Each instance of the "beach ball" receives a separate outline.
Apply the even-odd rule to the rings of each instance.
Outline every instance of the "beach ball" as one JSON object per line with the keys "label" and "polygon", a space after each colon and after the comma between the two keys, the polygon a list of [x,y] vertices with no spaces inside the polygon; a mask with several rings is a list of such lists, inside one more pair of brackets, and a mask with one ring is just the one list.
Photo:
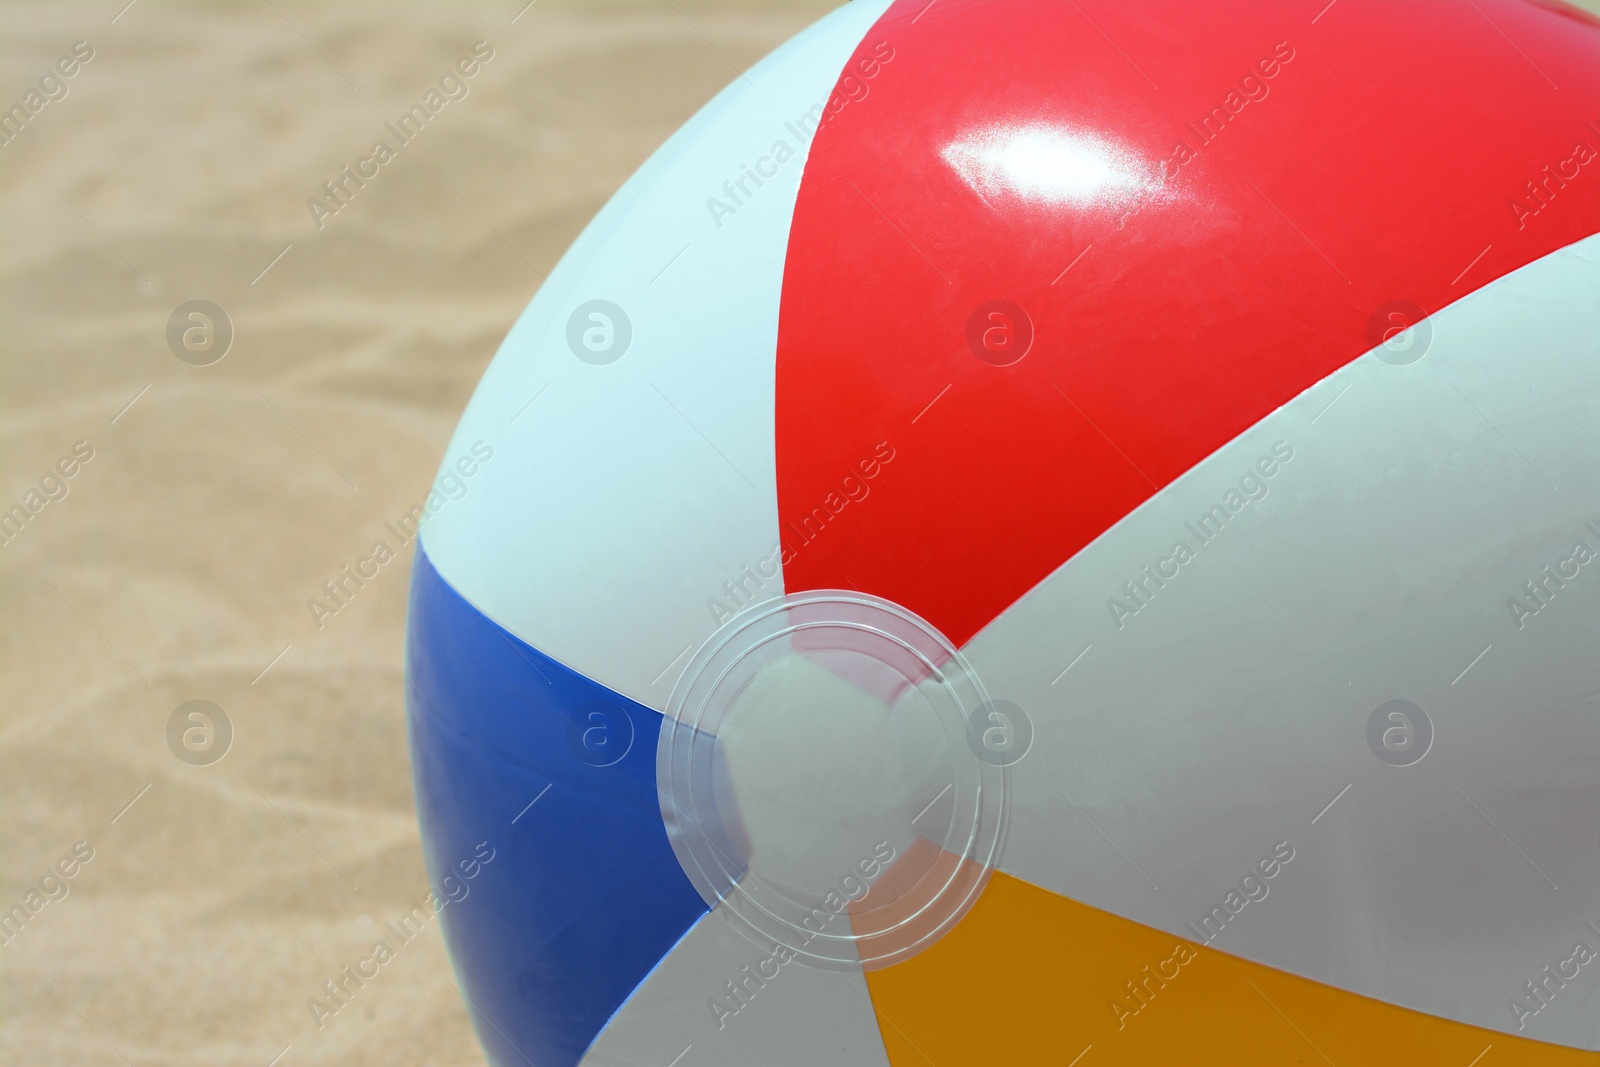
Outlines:
{"label": "beach ball", "polygon": [[1205,0],[855,0],[742,74],[657,152],[594,219],[515,323],[462,417],[423,517],[409,605],[407,695],[419,823],[460,992],[495,1065],[629,1065],[1596,1064],[1600,1036],[1600,22],[1556,0]]}

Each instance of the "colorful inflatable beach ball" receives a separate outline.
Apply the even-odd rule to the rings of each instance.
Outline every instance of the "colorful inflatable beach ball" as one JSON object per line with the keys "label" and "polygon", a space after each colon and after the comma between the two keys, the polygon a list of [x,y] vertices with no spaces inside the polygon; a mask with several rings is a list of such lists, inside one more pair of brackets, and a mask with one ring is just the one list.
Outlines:
{"label": "colorful inflatable beach ball", "polygon": [[453,886],[441,911],[460,989],[496,1065],[1439,1064],[1595,1065],[1600,1021],[1600,23],[1557,0],[1115,3],[1098,0],[855,0],[738,78],[647,163],[581,236],[508,335],[451,442],[415,560],[406,670],[416,789],[430,875]]}

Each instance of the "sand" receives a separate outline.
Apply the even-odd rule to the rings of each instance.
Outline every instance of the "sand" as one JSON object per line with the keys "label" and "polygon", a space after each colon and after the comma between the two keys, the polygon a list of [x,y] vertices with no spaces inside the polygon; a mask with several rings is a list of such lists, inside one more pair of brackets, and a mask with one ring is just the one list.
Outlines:
{"label": "sand", "polygon": [[[0,765],[4,820],[2,910],[18,903],[81,840],[94,854],[0,951],[1,1057],[7,1064],[267,1064],[287,1048],[279,1064],[482,1064],[434,923],[319,1029],[305,1003],[425,895],[403,720],[401,652],[409,551],[318,630],[305,604],[426,493],[463,405],[506,331],[570,241],[644,158],[736,74],[813,20],[828,4],[683,6],[692,24],[668,5],[532,6],[512,24],[521,4],[433,5],[174,4],[113,2],[4,8],[0,97],[8,108],[80,39],[94,54],[0,155],[4,341],[1,510],[17,502],[81,440],[94,455],[0,552],[4,601]],[[468,88],[319,230],[305,204],[481,39],[494,49]],[[175,306],[199,297],[224,307],[236,337],[222,361],[201,368],[174,359],[163,335]],[[164,731],[175,707],[196,698],[220,705],[236,731],[231,751],[212,766],[187,766],[170,752]]]}
{"label": "sand", "polygon": [[[306,1003],[425,894],[402,714],[401,644],[410,554],[390,564],[319,630],[305,604],[425,494],[460,410],[506,330],[578,230],[653,148],[735,75],[832,5],[801,0],[671,5],[435,4],[214,4],[111,1],[14,5],[0,9],[0,104],[8,108],[81,39],[94,55],[0,155],[0,283],[4,283],[0,510],[18,502],[83,441],[65,497],[49,502],[1,551],[0,795],[4,801],[2,910],[22,903],[58,861],[75,872],[0,950],[0,1054],[8,1064],[384,1064],[481,1064],[435,925],[411,942],[320,1029]],[[458,99],[340,210],[315,222],[305,203],[481,39],[494,49]],[[170,313],[192,298],[220,304],[234,325],[231,351],[210,367],[179,362],[164,339]],[[165,737],[174,708],[199,698],[222,707],[236,734],[225,759],[204,767],[179,761]]]}

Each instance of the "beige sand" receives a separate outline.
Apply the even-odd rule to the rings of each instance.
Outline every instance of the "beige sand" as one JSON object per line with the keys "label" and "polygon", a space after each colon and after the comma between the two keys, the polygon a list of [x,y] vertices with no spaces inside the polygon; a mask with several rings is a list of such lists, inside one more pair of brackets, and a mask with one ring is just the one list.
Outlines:
{"label": "beige sand", "polygon": [[[555,6],[541,0],[515,20],[521,2],[418,5],[198,4],[148,0],[106,0],[4,7],[0,87],[6,107],[81,38],[95,55],[1,156],[5,348],[0,509],[10,506],[80,439],[95,450],[69,487],[0,552],[4,597],[0,782],[4,800],[3,910],[82,840],[95,855],[0,953],[4,1061],[12,1065],[187,1064],[305,1064],[462,1064],[482,1061],[434,928],[416,940],[319,1031],[305,1002],[425,894],[403,729],[400,654],[408,562],[391,564],[319,633],[304,603],[425,493],[459,412],[503,334],[568,242],[642,159],[731,77],[832,4],[799,0],[685,6],[693,25],[666,4]],[[459,101],[319,232],[304,203],[479,38],[496,52]],[[237,329],[232,351],[214,367],[188,367],[168,353],[163,329],[175,305],[200,296],[224,306]],[[185,766],[168,751],[163,729],[176,705],[200,697],[223,706],[238,732],[230,755],[212,767]]]}

